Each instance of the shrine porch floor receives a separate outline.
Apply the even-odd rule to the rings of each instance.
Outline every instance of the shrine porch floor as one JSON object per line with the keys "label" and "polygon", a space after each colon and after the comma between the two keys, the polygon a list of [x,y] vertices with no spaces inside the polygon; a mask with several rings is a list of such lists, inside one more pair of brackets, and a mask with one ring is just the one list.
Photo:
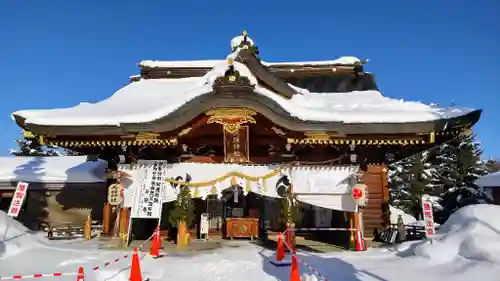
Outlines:
{"label": "shrine porch floor", "polygon": [[[266,242],[262,242],[258,240],[251,241],[248,239],[241,239],[227,240],[219,238],[213,238],[206,240],[199,239],[195,240],[193,239],[186,249],[182,250],[177,249],[176,245],[173,242],[162,240],[163,251],[167,254],[176,253],[190,253],[203,252],[228,247],[238,247],[243,244],[255,243],[256,244],[261,245],[269,249],[275,249],[276,247],[277,235],[271,234]],[[323,242],[310,240],[305,237],[297,236],[297,249],[308,252],[325,253],[345,251],[346,249],[338,246]],[[101,237],[99,238],[94,238],[100,249],[115,250],[122,250],[124,249],[119,247],[121,241],[116,237]],[[143,240],[133,240],[127,249],[131,249],[142,246],[143,244],[142,251],[149,251],[151,245],[150,241],[146,242]]]}

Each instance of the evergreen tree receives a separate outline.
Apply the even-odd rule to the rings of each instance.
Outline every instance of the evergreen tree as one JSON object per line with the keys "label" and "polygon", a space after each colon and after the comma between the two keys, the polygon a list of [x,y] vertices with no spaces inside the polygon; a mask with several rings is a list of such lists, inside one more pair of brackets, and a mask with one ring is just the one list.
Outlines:
{"label": "evergreen tree", "polygon": [[177,200],[175,201],[173,210],[169,213],[169,221],[174,227],[178,227],[179,220],[185,222],[187,227],[188,227],[193,223],[195,215],[194,212],[194,205],[192,200],[190,187],[182,184],[179,188],[179,192],[177,196]]}
{"label": "evergreen tree", "polygon": [[488,201],[486,194],[478,187],[474,183],[478,178],[486,173],[485,167],[480,159],[482,152],[480,148],[480,143],[474,141],[475,135],[464,135],[440,147],[439,153],[436,158],[438,165],[433,174],[434,183],[440,187],[442,191],[440,203],[443,207],[442,211],[437,218],[438,222],[444,222],[453,212],[462,207],[472,204],[484,203]]}
{"label": "evergreen tree", "polygon": [[15,156],[60,156],[60,153],[53,147],[43,146],[38,143],[39,142],[35,140],[23,139],[14,141],[17,143],[18,147],[17,149],[10,149],[10,153]]}
{"label": "evergreen tree", "polygon": [[39,139],[32,137],[34,138],[19,139],[15,141],[18,147],[17,149],[10,149],[10,154],[17,156],[74,156],[79,155],[78,153],[68,149],[57,147],[58,146],[43,145],[37,140]]}
{"label": "evergreen tree", "polygon": [[393,164],[389,167],[390,171],[389,170],[390,203],[394,206],[401,209],[417,218],[421,218],[421,198],[423,194],[427,194],[433,196],[439,195],[439,191],[432,182],[433,167],[429,160],[433,154],[429,151],[427,151],[408,158],[404,159]]}
{"label": "evergreen tree", "polygon": [[299,207],[297,196],[291,192],[291,186],[287,186],[282,198],[280,198],[281,204],[281,215],[280,217],[283,224],[290,223],[296,223],[301,221],[302,217]]}

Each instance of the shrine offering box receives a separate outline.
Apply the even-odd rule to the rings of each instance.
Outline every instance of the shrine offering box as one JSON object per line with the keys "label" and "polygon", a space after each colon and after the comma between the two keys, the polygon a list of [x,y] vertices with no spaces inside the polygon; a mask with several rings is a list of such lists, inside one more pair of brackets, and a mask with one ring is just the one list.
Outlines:
{"label": "shrine offering box", "polygon": [[250,238],[252,241],[254,238],[258,238],[259,224],[259,220],[256,218],[227,218],[226,223],[226,232],[227,236],[231,239],[236,238]]}

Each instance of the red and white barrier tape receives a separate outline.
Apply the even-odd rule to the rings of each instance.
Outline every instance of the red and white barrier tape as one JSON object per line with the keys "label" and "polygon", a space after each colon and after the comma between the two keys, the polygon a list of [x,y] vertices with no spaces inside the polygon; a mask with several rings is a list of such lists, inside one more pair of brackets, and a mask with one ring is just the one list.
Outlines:
{"label": "red and white barrier tape", "polygon": [[121,260],[127,259],[129,256],[129,254],[125,254],[120,258],[116,258],[111,262],[108,261],[103,263],[101,267],[101,265],[97,265],[92,268],[93,271],[97,271],[98,270],[109,266],[120,261]]}
{"label": "red and white barrier tape", "polygon": [[74,275],[78,274],[76,272],[70,273],[65,273],[55,272],[57,273],[45,274],[40,274],[22,275],[18,275],[10,276],[0,277],[0,280],[6,280],[25,279],[49,277],[54,277],[67,276]]}
{"label": "red and white barrier tape", "polygon": [[[92,268],[93,271],[96,271],[109,266],[120,261],[120,260],[124,260],[131,256],[130,254],[126,254],[121,257],[117,258],[116,258],[112,261],[111,262],[107,261],[102,264],[102,267],[101,265],[97,265]],[[151,240],[154,236],[154,234],[144,241],[137,247],[138,251],[139,251],[144,247],[147,242]]]}
{"label": "red and white barrier tape", "polygon": [[[6,280],[27,279],[35,278],[52,277],[69,276],[73,275],[77,275],[77,272],[67,273],[55,272],[57,273],[43,274],[19,275],[7,276],[3,276],[5,277],[0,276],[0,280]],[[102,266],[100,265],[95,266],[91,269],[94,271],[110,266],[111,264],[119,262],[121,260],[127,259],[130,255],[131,254],[126,254],[119,258],[115,258],[112,262],[106,261],[108,262],[104,262]],[[146,240],[138,247],[137,247],[139,250],[143,248],[147,242],[153,238],[154,234],[151,237]]]}
{"label": "red and white barrier tape", "polygon": [[283,243],[288,250],[292,253],[292,256],[295,256],[299,262],[305,266],[310,272],[311,273],[318,277],[321,281],[327,281],[329,280],[310,265],[298,257],[295,251],[284,241]]}
{"label": "red and white barrier tape", "polygon": [[302,260],[297,257],[297,260],[307,268],[308,268],[311,273],[315,275],[320,279],[318,280],[324,281],[328,281],[328,279],[307,263],[306,262]]}
{"label": "red and white barrier tape", "polygon": [[285,231],[295,232],[304,231],[357,231],[357,229],[355,228],[290,228]]}

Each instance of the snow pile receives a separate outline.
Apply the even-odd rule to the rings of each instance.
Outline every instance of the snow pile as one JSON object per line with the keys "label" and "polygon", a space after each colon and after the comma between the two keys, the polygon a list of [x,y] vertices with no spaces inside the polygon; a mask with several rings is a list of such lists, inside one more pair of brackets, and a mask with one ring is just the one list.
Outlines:
{"label": "snow pile", "polygon": [[425,258],[430,260],[434,263],[447,263],[459,258],[463,258],[471,260],[495,263],[500,263],[500,220],[495,219],[500,212],[500,206],[485,204],[478,204],[465,207],[460,209],[450,216],[450,217],[437,233],[437,237],[431,244],[429,241],[422,243],[415,248],[414,253],[416,256]]}
{"label": "snow pile", "polygon": [[30,233],[30,231],[23,225],[17,221],[7,216],[6,212],[0,211],[0,259],[15,255],[28,249],[33,248],[41,244],[36,236]]}
{"label": "snow pile", "polygon": [[416,218],[406,213],[402,210],[392,206],[388,206],[390,207],[390,218],[391,224],[397,224],[399,215],[401,215],[403,219],[403,223],[406,225],[416,224],[417,222]]}

